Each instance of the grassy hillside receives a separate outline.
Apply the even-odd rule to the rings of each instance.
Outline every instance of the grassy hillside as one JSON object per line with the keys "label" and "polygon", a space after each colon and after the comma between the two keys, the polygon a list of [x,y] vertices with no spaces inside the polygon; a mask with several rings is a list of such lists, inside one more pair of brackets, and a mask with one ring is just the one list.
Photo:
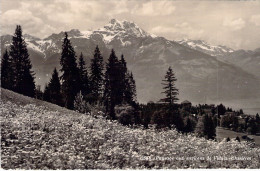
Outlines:
{"label": "grassy hillside", "polygon": [[140,128],[134,129],[122,126],[115,121],[111,121],[74,112],[49,103],[33,99],[2,89],[1,95],[2,99],[0,103],[1,123],[1,167],[5,169],[98,169],[129,168],[135,169],[139,168],[159,168],[164,169],[168,168],[172,169],[181,168],[260,168],[260,148],[253,148],[246,144],[233,141],[229,142],[219,142],[210,141],[190,135],[183,135],[178,133],[174,130],[164,131],[157,131],[152,129],[144,130]]}

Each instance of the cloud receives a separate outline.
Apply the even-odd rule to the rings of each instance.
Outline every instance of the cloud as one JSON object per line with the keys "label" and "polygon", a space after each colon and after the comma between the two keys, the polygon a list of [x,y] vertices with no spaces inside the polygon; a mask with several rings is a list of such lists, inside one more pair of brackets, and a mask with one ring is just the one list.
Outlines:
{"label": "cloud", "polygon": [[252,18],[249,20],[257,26],[260,26],[260,13],[259,15],[254,15],[250,17]]}
{"label": "cloud", "polygon": [[145,3],[144,2],[141,6],[137,5],[133,10],[132,13],[137,15],[150,16],[165,16],[173,14],[173,13],[175,10],[175,5],[174,7],[171,1],[150,1]]}
{"label": "cloud", "polygon": [[[226,45],[235,48],[253,49],[259,47],[260,35],[260,1],[245,1],[241,2],[225,1],[181,1],[159,0],[140,1],[118,0],[100,0],[96,1],[92,0],[39,0],[35,1],[29,0],[1,0],[0,12],[1,34],[13,34],[16,24],[21,24],[25,33],[42,38],[48,36],[53,33],[57,33],[74,29],[84,30],[97,29],[107,24],[110,19],[115,18],[121,20],[123,19],[136,22],[141,27],[147,31],[172,40],[181,38],[202,39],[209,42]],[[249,44],[241,44],[237,45],[233,40],[239,39],[242,43],[250,40]]]}
{"label": "cloud", "polygon": [[29,1],[22,1],[14,0],[10,1],[4,0],[5,4],[10,9],[4,9],[1,15],[1,21],[2,33],[7,34],[12,34],[15,28],[15,25],[19,24],[22,25],[23,30],[30,34],[38,36],[43,38],[54,32],[58,32],[66,30],[75,29],[79,29],[86,30],[100,23],[108,22],[109,19],[121,14],[129,12],[129,9],[127,5],[127,1],[91,1],[75,0],[71,1],[67,0],[55,0],[51,1],[47,0]]}
{"label": "cloud", "polygon": [[197,38],[201,36],[204,32],[204,30],[203,29],[195,28],[191,27],[187,22],[183,22],[181,23],[177,23],[170,27],[160,26],[153,27],[150,31],[152,33],[163,36],[165,35],[169,35],[169,34],[177,39],[185,38],[189,37],[190,38]]}
{"label": "cloud", "polygon": [[240,30],[245,27],[245,21],[241,18],[234,19],[226,18],[225,18],[223,22],[223,26],[229,27],[231,29],[235,31],[236,30]]}
{"label": "cloud", "polygon": [[[14,32],[16,25],[22,25],[23,29],[26,33],[33,33],[38,32],[39,35],[45,35],[45,33],[51,31],[55,31],[56,29],[49,25],[44,23],[42,19],[34,16],[30,11],[24,10],[23,11],[19,10],[8,10],[1,15],[1,22],[5,24],[2,24],[2,28],[5,32],[10,34]],[[12,30],[9,29],[12,28]]]}

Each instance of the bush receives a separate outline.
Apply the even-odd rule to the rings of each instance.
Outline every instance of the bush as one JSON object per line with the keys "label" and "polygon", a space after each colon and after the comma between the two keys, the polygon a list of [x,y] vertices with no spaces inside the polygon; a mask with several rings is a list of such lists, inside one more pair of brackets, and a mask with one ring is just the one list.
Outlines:
{"label": "bush", "polygon": [[95,117],[96,117],[100,116],[105,117],[105,111],[104,113],[105,109],[105,108],[103,104],[104,103],[102,103],[99,101],[96,102],[91,105],[90,103],[87,103],[87,105],[90,110],[90,114]]}
{"label": "bush", "polygon": [[133,107],[127,104],[123,104],[125,105],[119,105],[115,107],[115,112],[117,120],[118,118],[119,123],[123,124],[124,125],[133,125],[135,122],[135,111]]}
{"label": "bush", "polygon": [[85,101],[83,96],[81,92],[81,90],[76,96],[74,102],[74,110],[75,110],[81,113],[86,113],[90,112],[90,110],[89,106],[86,101]]}
{"label": "bush", "polygon": [[240,138],[237,136],[235,140],[239,142],[240,142]]}
{"label": "bush", "polygon": [[159,128],[157,129],[161,128],[166,127],[165,118],[165,111],[161,110],[159,111],[155,111],[153,114],[152,121],[151,123],[156,125],[156,128]]}

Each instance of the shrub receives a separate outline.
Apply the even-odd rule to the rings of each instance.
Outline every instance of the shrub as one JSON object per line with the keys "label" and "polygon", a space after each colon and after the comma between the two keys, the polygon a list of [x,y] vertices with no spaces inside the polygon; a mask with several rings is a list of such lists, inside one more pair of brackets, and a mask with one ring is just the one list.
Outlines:
{"label": "shrub", "polygon": [[123,124],[124,125],[133,125],[135,121],[135,111],[133,107],[127,104],[122,104],[124,105],[117,105],[115,108],[115,112],[117,120],[118,118],[119,123]]}
{"label": "shrub", "polygon": [[86,101],[85,101],[83,96],[81,92],[81,90],[76,96],[74,102],[74,110],[75,110],[81,113],[86,113],[90,112],[90,110],[89,106]]}

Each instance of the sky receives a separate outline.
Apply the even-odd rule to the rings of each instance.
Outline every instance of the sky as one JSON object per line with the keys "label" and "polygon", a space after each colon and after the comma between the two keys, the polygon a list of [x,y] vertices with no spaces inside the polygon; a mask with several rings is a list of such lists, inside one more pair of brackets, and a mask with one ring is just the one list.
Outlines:
{"label": "sky", "polygon": [[44,38],[54,33],[58,33],[62,31],[68,31],[72,29],[78,29],[81,31],[98,29],[106,24],[113,18],[120,20],[126,20],[133,21],[143,29],[149,33],[164,37],[170,40],[179,40],[184,38],[205,40],[209,43],[216,45],[225,45],[234,49],[243,49],[252,50],[260,47],[260,1],[202,1],[194,0],[174,1],[170,0],[166,1],[149,1],[141,0],[137,1],[131,0],[108,0],[104,1],[100,0],[96,1],[92,0],[0,0],[0,15],[1,35],[14,33],[15,26],[18,24],[22,26],[23,32],[40,38]]}

